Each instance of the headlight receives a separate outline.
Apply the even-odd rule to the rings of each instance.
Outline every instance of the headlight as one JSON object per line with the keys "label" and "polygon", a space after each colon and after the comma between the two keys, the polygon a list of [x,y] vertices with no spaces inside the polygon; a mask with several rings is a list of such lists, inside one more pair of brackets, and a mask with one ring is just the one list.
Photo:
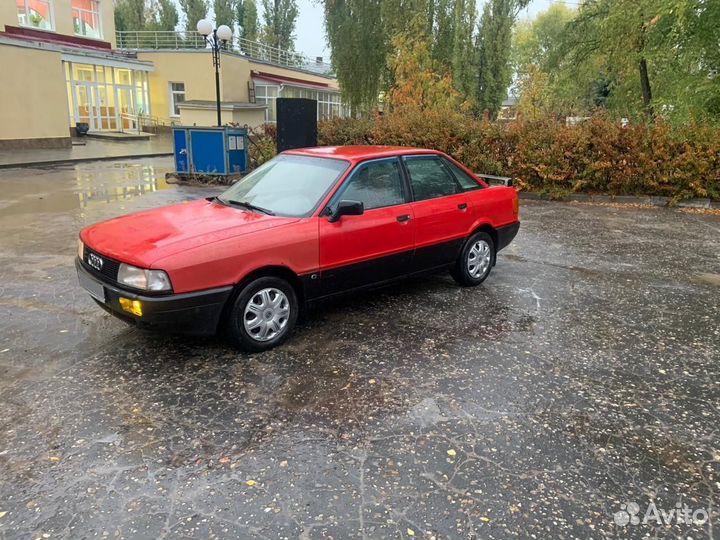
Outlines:
{"label": "headlight", "polygon": [[168,276],[163,270],[148,270],[121,263],[119,268],[117,280],[120,283],[138,289],[153,291],[168,291],[172,290],[171,284]]}
{"label": "headlight", "polygon": [[83,242],[79,239],[78,240],[78,256],[81,261],[84,259],[84,246]]}

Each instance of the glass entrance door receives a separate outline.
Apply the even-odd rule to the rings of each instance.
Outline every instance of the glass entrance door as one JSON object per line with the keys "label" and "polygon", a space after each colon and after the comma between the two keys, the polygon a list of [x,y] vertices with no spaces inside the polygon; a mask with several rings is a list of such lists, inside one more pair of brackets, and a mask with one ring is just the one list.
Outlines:
{"label": "glass entrance door", "polygon": [[118,112],[120,116],[120,125],[122,130],[137,130],[137,121],[135,103],[135,93],[133,87],[116,86],[116,93],[117,97],[116,100]]}
{"label": "glass entrance door", "polygon": [[97,91],[97,85],[91,83],[75,82],[76,109],[75,114],[77,122],[83,122],[88,123],[90,132],[102,129],[101,117],[99,103],[99,99]]}

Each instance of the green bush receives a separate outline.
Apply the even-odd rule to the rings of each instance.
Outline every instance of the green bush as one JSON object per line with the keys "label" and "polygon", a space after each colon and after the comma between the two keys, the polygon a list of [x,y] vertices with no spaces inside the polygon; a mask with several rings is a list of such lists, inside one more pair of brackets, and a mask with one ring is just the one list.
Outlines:
{"label": "green bush", "polygon": [[624,127],[618,122],[603,115],[597,115],[574,126],[566,126],[562,121],[550,117],[532,121],[520,121],[504,124],[473,119],[461,114],[451,115],[425,111],[383,116],[373,119],[337,119],[319,123],[319,144],[326,145],[366,144],[397,145],[438,149],[447,153],[477,172],[513,176],[521,189],[553,193],[576,193],[626,195],[654,195],[667,196],[677,200],[694,197],[720,199],[720,129],[713,126],[693,124],[674,129],[660,121],[653,124],[632,124]]}
{"label": "green bush", "polygon": [[261,165],[276,155],[276,126],[273,124],[264,124],[254,128],[250,128],[248,133],[249,143],[249,148],[250,168],[253,169]]}

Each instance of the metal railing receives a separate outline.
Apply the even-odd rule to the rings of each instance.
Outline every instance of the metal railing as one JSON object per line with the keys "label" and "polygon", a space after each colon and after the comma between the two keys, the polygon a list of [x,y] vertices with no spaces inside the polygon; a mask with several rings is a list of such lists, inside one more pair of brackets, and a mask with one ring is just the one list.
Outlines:
{"label": "metal railing", "polygon": [[129,132],[142,133],[147,128],[155,128],[165,126],[170,126],[175,125],[176,121],[166,118],[144,114],[122,113],[119,132]]}
{"label": "metal railing", "polygon": [[[194,31],[116,31],[117,48],[121,51],[202,49],[209,48],[204,36]],[[294,52],[234,36],[231,42],[227,43],[226,50],[244,55],[256,60],[282,66],[297,68],[324,75],[332,74],[331,64]]]}

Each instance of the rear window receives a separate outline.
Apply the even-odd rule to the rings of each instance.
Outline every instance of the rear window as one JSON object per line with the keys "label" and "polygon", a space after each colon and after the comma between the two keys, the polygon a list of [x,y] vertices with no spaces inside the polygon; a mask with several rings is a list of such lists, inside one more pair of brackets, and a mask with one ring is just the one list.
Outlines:
{"label": "rear window", "polygon": [[463,170],[450,160],[443,158],[443,161],[448,167],[451,171],[462,188],[465,191],[474,189],[478,189],[482,187],[477,181],[470,176]]}

